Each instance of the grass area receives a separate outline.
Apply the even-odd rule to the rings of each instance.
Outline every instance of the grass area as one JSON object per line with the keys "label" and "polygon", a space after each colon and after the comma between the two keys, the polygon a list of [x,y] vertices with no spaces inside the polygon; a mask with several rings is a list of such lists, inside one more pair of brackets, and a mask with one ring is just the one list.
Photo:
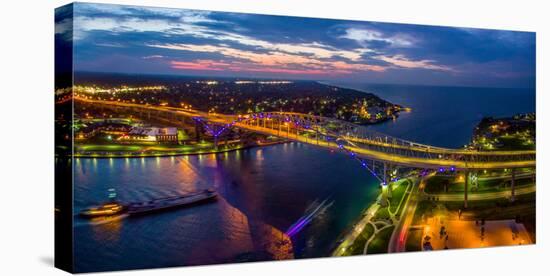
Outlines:
{"label": "grass area", "polygon": [[367,250],[367,253],[370,254],[387,253],[388,245],[391,236],[394,228],[394,226],[391,226],[380,231],[370,243]]}
{"label": "grass area", "polygon": [[458,184],[452,184],[455,178],[454,176],[448,176],[436,175],[432,177],[431,177],[426,180],[426,186],[424,190],[427,193],[439,193],[444,192],[446,184],[448,187],[448,192],[457,191],[462,188],[463,191],[463,183],[462,185]]}
{"label": "grass area", "polygon": [[371,236],[374,232],[374,228],[369,224],[367,224],[360,235],[357,238],[352,245],[348,247],[348,250],[347,250],[345,255],[359,255],[363,254],[364,247],[366,242]]}
{"label": "grass area", "polygon": [[376,220],[382,220],[382,219],[386,220],[390,218],[389,212],[387,207],[380,207],[377,212],[374,216],[373,219]]}
{"label": "grass area", "polygon": [[406,250],[407,252],[420,251],[422,250],[421,246],[421,242],[423,234],[423,229],[419,228],[414,228],[416,229],[409,229],[406,242]]}
{"label": "grass area", "polygon": [[[472,201],[468,202],[468,207],[465,212],[467,212],[472,219],[479,219],[483,218],[492,220],[505,219],[514,219],[517,217],[526,217],[535,214],[536,206],[536,193],[518,196],[517,196],[515,202],[511,202],[507,199]],[[458,211],[459,209],[463,210],[463,202],[448,202],[443,205],[450,211]]]}
{"label": "grass area", "polygon": [[133,152],[142,150],[145,146],[137,145],[118,145],[112,144],[114,145],[98,144],[92,144],[80,145],[76,144],[75,147],[76,151],[124,151]]}
{"label": "grass area", "polygon": [[[407,184],[411,182],[409,181],[411,180],[405,179],[399,182],[398,184],[393,184],[395,185],[392,191],[392,197],[388,199],[390,204],[389,207],[391,209],[392,213],[396,211],[403,197],[404,196],[408,186]],[[376,220],[390,219],[390,216],[388,207],[381,207],[374,216],[373,219]]]}
{"label": "grass area", "polygon": [[390,210],[392,213],[396,212],[399,205],[408,187],[411,182],[407,179],[404,180],[399,182],[399,184],[395,186],[395,187],[391,193],[392,193],[392,197],[390,200]]}
{"label": "grass area", "polygon": [[155,143],[143,144],[79,144],[75,145],[76,151],[99,151],[103,152],[107,151],[126,152],[156,151],[190,151],[192,150],[209,148],[213,147],[213,143],[204,142],[204,143],[184,145],[170,144],[159,144]]}
{"label": "grass area", "polygon": [[[426,185],[425,192],[431,194],[444,193],[445,189],[445,184],[447,184],[447,193],[464,193],[464,182],[456,182],[456,177],[452,176],[443,176],[437,175],[432,177],[426,181]],[[488,180],[478,180],[478,185],[477,189],[470,186],[470,190],[477,193],[490,192],[494,192],[499,191],[505,189],[505,184],[508,188],[509,186],[510,179],[492,179]],[[527,185],[532,184],[532,178],[523,178],[521,179],[516,179],[515,185],[518,187],[523,185]]]}
{"label": "grass area", "polygon": [[186,145],[170,144],[143,143],[135,144],[75,144],[75,155],[81,157],[134,157],[157,156],[195,154],[221,152],[243,148],[243,144],[237,143],[227,145],[220,145],[216,150],[212,142],[203,142],[199,143],[191,143]]}
{"label": "grass area", "polygon": [[376,222],[378,223],[374,223],[377,228],[379,229],[386,225],[385,223],[381,222]]}

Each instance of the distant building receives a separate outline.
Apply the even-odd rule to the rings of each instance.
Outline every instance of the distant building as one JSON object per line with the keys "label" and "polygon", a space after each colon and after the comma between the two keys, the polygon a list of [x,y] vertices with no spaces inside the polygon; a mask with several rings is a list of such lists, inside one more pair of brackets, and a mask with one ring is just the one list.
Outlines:
{"label": "distant building", "polygon": [[85,126],[87,127],[80,128],[75,134],[75,138],[78,139],[88,139],[94,136],[99,132],[97,128],[93,126]]}
{"label": "distant building", "polygon": [[173,127],[162,128],[154,127],[133,127],[129,132],[125,139],[145,141],[160,142],[177,142],[178,138],[177,128]]}
{"label": "distant building", "polygon": [[[359,113],[362,118],[365,118],[371,122],[376,122],[387,117],[388,113],[388,111],[386,108],[378,106],[362,106]],[[353,117],[352,120],[353,122]]]}
{"label": "distant building", "polygon": [[106,121],[105,122],[95,123],[90,124],[83,127],[76,131],[75,136],[78,139],[87,139],[91,138],[100,133],[109,134],[122,135],[127,133],[131,130],[131,126],[127,124],[118,123],[114,122]]}
{"label": "distant building", "polygon": [[156,140],[156,141],[161,142],[177,142],[178,140],[178,135],[177,128],[173,127],[169,127],[167,128],[161,128],[157,129]]}

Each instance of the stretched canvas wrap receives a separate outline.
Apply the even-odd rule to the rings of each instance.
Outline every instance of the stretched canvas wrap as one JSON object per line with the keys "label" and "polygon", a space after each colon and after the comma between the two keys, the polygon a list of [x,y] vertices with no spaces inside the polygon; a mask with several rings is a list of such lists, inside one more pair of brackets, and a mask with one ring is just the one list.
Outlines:
{"label": "stretched canvas wrap", "polygon": [[535,149],[536,141],[535,90],[535,33],[527,32],[308,18],[117,5],[75,3],[58,8],[55,13],[55,170],[56,267],[72,272],[86,272],[344,256],[534,244],[536,240],[535,201]]}

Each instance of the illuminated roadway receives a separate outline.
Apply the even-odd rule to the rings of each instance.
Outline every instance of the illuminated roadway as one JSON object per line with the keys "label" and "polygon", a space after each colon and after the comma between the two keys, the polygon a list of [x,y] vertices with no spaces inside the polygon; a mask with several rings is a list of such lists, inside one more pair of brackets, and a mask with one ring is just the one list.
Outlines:
{"label": "illuminated roadway", "polygon": [[91,104],[120,109],[127,109],[140,112],[145,112],[177,119],[181,117],[190,118],[199,118],[205,122],[227,128],[236,127],[250,131],[284,138],[331,149],[343,149],[362,158],[408,167],[434,169],[443,167],[461,170],[519,168],[535,167],[536,159],[535,151],[479,151],[467,149],[450,149],[425,145],[389,136],[384,134],[373,132],[364,127],[335,119],[305,114],[286,112],[269,112],[239,116],[209,113],[195,110],[112,101],[92,100],[75,96],[75,100]]}

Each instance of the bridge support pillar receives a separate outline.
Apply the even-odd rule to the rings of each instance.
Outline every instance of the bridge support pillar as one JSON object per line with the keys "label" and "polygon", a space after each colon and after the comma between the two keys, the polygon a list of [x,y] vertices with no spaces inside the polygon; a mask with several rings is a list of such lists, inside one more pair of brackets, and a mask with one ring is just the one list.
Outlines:
{"label": "bridge support pillar", "polygon": [[288,140],[289,137],[290,131],[290,123],[286,123],[287,125],[287,136],[286,134]]}
{"label": "bridge support pillar", "polygon": [[515,201],[515,168],[512,168],[511,171],[511,194],[510,201],[513,202]]}
{"label": "bridge support pillar", "polygon": [[388,197],[390,200],[393,196],[392,193],[393,187],[393,183],[390,174],[391,173],[393,169],[391,165],[384,165],[388,168],[385,169],[385,180],[387,184],[388,190]]}
{"label": "bridge support pillar", "polygon": [[382,190],[380,202],[381,207],[387,207],[388,205],[388,193],[391,193],[391,191],[389,191],[389,186],[387,180],[387,165],[385,162],[383,165],[383,175],[382,179],[383,181],[382,186]]}
{"label": "bridge support pillar", "polygon": [[319,134],[316,130],[315,133],[316,144],[319,145]]}
{"label": "bridge support pillar", "polygon": [[195,124],[195,139],[197,143],[200,142],[200,134],[202,130],[201,131],[201,127],[199,123],[199,122],[196,121]]}
{"label": "bridge support pillar", "polygon": [[464,192],[464,208],[466,209],[468,206],[468,194],[469,184],[471,176],[471,172],[468,170],[465,171]]}
{"label": "bridge support pillar", "polygon": [[221,126],[216,125],[212,125],[211,127],[213,131],[213,137],[214,149],[217,150],[218,150],[219,132],[221,128]]}

